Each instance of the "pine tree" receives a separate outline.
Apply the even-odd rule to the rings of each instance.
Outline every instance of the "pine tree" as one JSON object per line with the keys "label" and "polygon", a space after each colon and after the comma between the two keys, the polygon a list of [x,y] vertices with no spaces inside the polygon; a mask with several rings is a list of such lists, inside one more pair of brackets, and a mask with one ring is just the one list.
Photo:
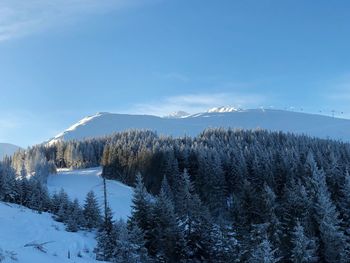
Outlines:
{"label": "pine tree", "polygon": [[342,227],[345,233],[349,238],[350,234],[350,176],[348,171],[346,171],[345,175],[344,182],[341,186],[340,190],[341,194],[340,203],[339,201],[340,212],[342,220]]}
{"label": "pine tree", "polygon": [[211,258],[215,259],[216,262],[239,262],[239,245],[238,241],[235,237],[236,234],[233,229],[232,226],[226,225],[221,226],[214,224],[211,233]]}
{"label": "pine tree", "polygon": [[190,179],[190,177],[186,169],[185,169],[183,173],[179,176],[179,181],[177,182],[178,186],[178,190],[174,196],[172,192],[167,195],[173,196],[175,198],[173,198],[175,206],[175,211],[179,218],[182,224],[184,225],[188,223],[190,213],[191,213],[190,209],[191,209],[190,205],[192,197],[192,194],[194,191],[193,185]]}
{"label": "pine tree", "polygon": [[136,260],[136,262],[141,263],[145,263],[150,262],[150,259],[148,255],[148,252],[145,246],[145,239],[143,231],[136,225],[134,225],[129,228],[129,243],[131,247],[134,252],[134,256]]}
{"label": "pine tree", "polygon": [[156,257],[158,261],[173,262],[179,262],[181,255],[182,241],[183,241],[179,227],[176,217],[173,204],[167,193],[165,188],[166,184],[163,184],[159,195],[155,204],[153,208],[152,219],[155,225],[151,231],[151,233],[154,239],[154,245],[156,252]]}
{"label": "pine tree", "polygon": [[317,254],[317,248],[314,240],[311,239],[306,236],[304,232],[304,227],[299,223],[301,222],[297,222],[297,225],[296,225],[292,234],[292,247],[291,256],[292,262],[297,263],[304,263],[317,262],[318,259]]}
{"label": "pine tree", "polygon": [[67,167],[66,166],[65,160],[64,157],[64,147],[62,142],[57,142],[56,153],[56,163],[59,168]]}
{"label": "pine tree", "polygon": [[203,205],[198,195],[194,194],[190,198],[189,209],[190,213],[188,219],[184,228],[185,246],[186,250],[185,252],[186,256],[186,260],[197,262],[203,262],[210,261],[211,238],[212,224],[212,219],[208,210],[206,206]]}
{"label": "pine tree", "polygon": [[280,259],[276,257],[276,249],[273,249],[272,246],[271,242],[266,237],[261,241],[263,242],[259,243],[252,253],[249,260],[250,263],[275,263],[280,261]]}
{"label": "pine tree", "polygon": [[326,184],[326,180],[325,175],[323,171],[313,167],[312,174],[312,183],[315,194],[315,215],[318,225],[320,233],[320,237],[322,242],[323,248],[322,255],[324,259],[328,262],[347,262],[348,258],[348,251],[349,249],[346,237],[340,227],[341,223],[338,217],[339,215],[334,204],[333,204]]}
{"label": "pine tree", "polygon": [[69,211],[69,216],[67,220],[67,231],[73,232],[77,232],[79,229],[81,227],[86,224],[83,216],[82,208],[81,210],[78,200],[79,199],[74,199],[73,203],[70,204]]}
{"label": "pine tree", "polygon": [[89,229],[97,228],[100,225],[101,221],[101,214],[98,202],[93,191],[90,191],[87,195],[85,201],[84,208],[83,212],[85,220],[85,226]]}
{"label": "pine tree", "polygon": [[95,250],[97,260],[108,261],[112,261],[114,256],[114,251],[117,245],[117,232],[115,227],[111,210],[108,206],[107,208],[106,212],[106,216],[98,231],[96,239],[97,239],[97,246]]}
{"label": "pine tree", "polygon": [[120,263],[145,263],[150,261],[147,255],[147,251],[144,246],[143,235],[139,228],[136,226],[128,231],[127,226],[124,221],[120,221],[115,224],[117,235],[117,244],[115,248],[113,258],[113,262]]}
{"label": "pine tree", "polygon": [[41,182],[35,178],[29,180],[30,193],[28,202],[27,203],[28,207],[35,210],[39,211],[40,213],[44,211],[49,211],[51,208],[51,200],[47,190],[46,186],[43,186]]}
{"label": "pine tree", "polygon": [[16,183],[15,172],[13,168],[11,166],[11,160],[7,157],[6,156],[4,160],[2,163],[1,167],[0,167],[2,175],[0,178],[0,200],[2,200],[6,202],[14,202],[16,199],[16,191],[15,187]]}
{"label": "pine tree", "polygon": [[53,199],[53,210],[56,211],[56,217],[55,219],[59,222],[66,222],[69,216],[69,211],[70,201],[68,196],[64,191],[62,188],[57,196],[57,198]]}
{"label": "pine tree", "polygon": [[132,207],[131,216],[128,222],[131,227],[137,226],[144,233],[146,244],[146,248],[150,251],[151,242],[151,238],[150,233],[152,220],[151,216],[152,208],[152,204],[150,198],[150,196],[145,187],[142,180],[142,177],[139,173],[136,178],[136,184],[134,190],[132,202],[133,202]]}

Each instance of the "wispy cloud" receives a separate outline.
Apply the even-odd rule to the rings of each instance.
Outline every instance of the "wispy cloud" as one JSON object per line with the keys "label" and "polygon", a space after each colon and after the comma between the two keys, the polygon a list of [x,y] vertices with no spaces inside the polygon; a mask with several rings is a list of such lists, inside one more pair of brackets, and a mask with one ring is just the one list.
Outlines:
{"label": "wispy cloud", "polygon": [[150,114],[154,115],[163,116],[173,112],[180,111],[185,111],[189,113],[195,113],[202,112],[214,107],[223,106],[230,106],[246,108],[253,107],[258,107],[265,103],[266,99],[263,95],[257,94],[252,94],[244,93],[246,94],[236,93],[221,93],[211,94],[207,93],[205,94],[188,94],[182,95],[163,98],[163,99],[159,101],[140,104],[135,105],[132,113],[146,114]]}
{"label": "wispy cloud", "polygon": [[14,38],[23,36],[47,29],[55,25],[69,22],[76,19],[81,15],[100,13],[141,4],[147,0],[0,0],[0,41],[8,40]]}

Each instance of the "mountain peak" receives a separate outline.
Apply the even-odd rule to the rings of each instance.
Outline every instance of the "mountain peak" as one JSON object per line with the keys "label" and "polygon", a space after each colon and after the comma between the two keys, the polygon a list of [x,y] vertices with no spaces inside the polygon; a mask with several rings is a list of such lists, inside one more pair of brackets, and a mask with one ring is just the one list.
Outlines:
{"label": "mountain peak", "polygon": [[165,118],[184,118],[190,116],[190,114],[184,111],[175,111],[177,112],[170,113],[170,114],[165,116]]}
{"label": "mountain peak", "polygon": [[98,116],[112,114],[109,112],[98,112],[93,116]]}

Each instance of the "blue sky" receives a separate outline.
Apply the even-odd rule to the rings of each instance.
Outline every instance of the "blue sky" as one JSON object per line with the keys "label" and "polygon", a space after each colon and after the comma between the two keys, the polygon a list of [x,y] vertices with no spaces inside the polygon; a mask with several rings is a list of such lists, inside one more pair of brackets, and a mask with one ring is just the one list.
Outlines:
{"label": "blue sky", "polygon": [[102,111],[164,115],[177,110],[183,110],[193,113],[217,106],[228,105],[245,108],[266,107],[296,110],[330,115],[332,110],[337,111],[336,115],[350,118],[350,2],[345,0],[330,1],[322,0],[223,0],[217,1],[195,0],[33,0],[0,0],[0,141],[13,143],[23,146],[39,143],[55,135],[85,116]]}

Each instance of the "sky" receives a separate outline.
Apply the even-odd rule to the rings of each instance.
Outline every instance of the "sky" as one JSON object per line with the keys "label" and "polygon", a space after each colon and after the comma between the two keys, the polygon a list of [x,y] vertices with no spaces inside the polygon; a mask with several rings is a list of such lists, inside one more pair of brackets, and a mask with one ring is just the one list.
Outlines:
{"label": "sky", "polygon": [[180,110],[192,113],[200,112],[216,106],[232,106],[244,108],[273,108],[331,115],[333,110],[337,117],[350,118],[350,1],[306,0],[110,0],[0,0],[0,142],[14,143],[23,147],[42,142],[54,136],[87,115],[103,112],[150,114],[162,116]]}

